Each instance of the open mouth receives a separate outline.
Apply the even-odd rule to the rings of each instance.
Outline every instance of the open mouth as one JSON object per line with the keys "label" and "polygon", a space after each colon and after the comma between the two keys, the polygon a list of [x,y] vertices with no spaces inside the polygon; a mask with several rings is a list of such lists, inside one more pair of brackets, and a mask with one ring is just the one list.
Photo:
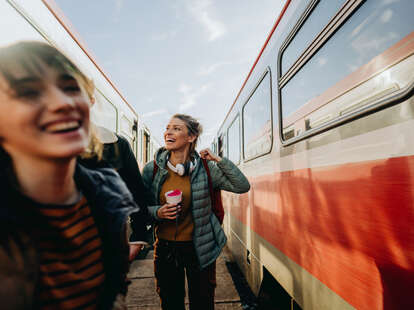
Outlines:
{"label": "open mouth", "polygon": [[171,143],[175,142],[175,139],[173,139],[169,138],[165,140],[167,143]]}
{"label": "open mouth", "polygon": [[70,121],[54,123],[46,126],[45,128],[44,126],[44,130],[49,133],[65,133],[74,131],[78,130],[81,126],[81,121],[77,121],[73,120],[75,121]]}

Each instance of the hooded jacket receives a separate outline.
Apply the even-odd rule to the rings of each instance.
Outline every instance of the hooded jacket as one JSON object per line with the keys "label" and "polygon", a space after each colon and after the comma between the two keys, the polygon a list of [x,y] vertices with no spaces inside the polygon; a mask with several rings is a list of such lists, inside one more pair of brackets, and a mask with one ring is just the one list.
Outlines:
{"label": "hooded jacket", "polygon": [[[86,198],[90,206],[102,243],[105,278],[101,299],[98,303],[100,309],[116,309],[122,306],[120,301],[124,299],[127,291],[126,275],[129,269],[128,256],[129,250],[126,233],[126,224],[129,214],[137,211],[137,207],[125,185],[117,173],[112,169],[105,169],[89,170],[78,164],[76,170],[74,178],[76,184]],[[34,213],[23,212],[19,206],[26,199],[14,191],[10,186],[4,173],[0,173],[0,191],[3,201],[0,206],[0,277],[2,281],[0,288],[0,299],[5,309],[32,309],[35,299],[39,270],[39,264],[37,248],[30,236],[31,231],[35,230],[38,225],[42,225],[42,218]]]}
{"label": "hooded jacket", "polygon": [[[198,259],[201,270],[215,261],[220,254],[226,242],[226,237],[222,228],[218,220],[212,211],[210,194],[208,184],[208,177],[198,153],[193,154],[196,164],[195,168],[191,174],[190,178],[192,199],[191,208],[194,226],[193,237],[193,242]],[[250,185],[247,179],[237,167],[229,159],[223,158],[220,162],[216,163],[211,161],[208,162],[213,188],[238,193],[245,193],[250,189]],[[152,203],[148,208],[149,213],[155,220],[160,221],[157,215],[158,208],[161,208],[159,198],[160,193],[162,186],[166,179],[168,172],[166,167],[169,155],[169,151],[164,148],[160,148],[157,152],[155,158],[158,168],[156,173],[153,177],[154,167],[154,161],[149,162],[144,168],[143,173],[143,180],[146,187],[151,189],[152,197]]]}

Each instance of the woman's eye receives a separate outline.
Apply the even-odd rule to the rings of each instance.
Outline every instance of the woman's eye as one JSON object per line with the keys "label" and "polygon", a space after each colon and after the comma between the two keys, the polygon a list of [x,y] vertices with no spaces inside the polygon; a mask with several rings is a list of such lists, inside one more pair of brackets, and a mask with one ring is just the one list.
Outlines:
{"label": "woman's eye", "polygon": [[78,92],[80,91],[80,87],[77,85],[71,85],[63,87],[63,90],[66,92]]}
{"label": "woman's eye", "polygon": [[40,94],[39,90],[35,89],[27,88],[23,88],[25,89],[19,89],[16,91],[17,97],[22,98],[35,98],[39,96]]}

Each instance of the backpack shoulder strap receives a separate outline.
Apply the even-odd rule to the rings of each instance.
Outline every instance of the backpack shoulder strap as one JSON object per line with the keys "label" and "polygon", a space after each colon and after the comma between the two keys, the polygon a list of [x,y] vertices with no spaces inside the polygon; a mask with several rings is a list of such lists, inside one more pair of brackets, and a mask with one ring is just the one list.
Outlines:
{"label": "backpack shoulder strap", "polygon": [[213,194],[213,189],[211,177],[210,172],[207,161],[206,159],[202,158],[202,162],[207,174],[208,178],[208,184],[211,198],[213,199],[214,195]]}

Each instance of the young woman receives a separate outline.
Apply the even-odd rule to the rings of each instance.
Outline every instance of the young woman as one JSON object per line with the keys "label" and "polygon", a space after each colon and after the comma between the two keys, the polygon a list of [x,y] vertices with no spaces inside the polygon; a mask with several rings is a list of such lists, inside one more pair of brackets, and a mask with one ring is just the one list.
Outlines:
{"label": "young woman", "polygon": [[85,89],[91,89],[91,83],[70,60],[54,48],[46,44],[37,42],[22,42],[0,49],[0,191],[2,199],[0,206],[0,277],[2,281],[0,288],[1,309],[71,309],[76,308],[89,309],[106,309],[121,308],[127,287],[126,278],[128,267],[128,244],[126,238],[126,221],[129,214],[137,208],[120,177],[111,169],[88,170],[77,163],[77,156],[83,154],[90,141],[89,132],[89,99]]}
{"label": "young woman", "polygon": [[[187,277],[189,292],[190,310],[214,309],[215,269],[215,262],[226,242],[226,238],[217,217],[212,213],[207,174],[199,157],[207,159],[213,187],[237,193],[243,193],[248,191],[250,186],[248,181],[237,167],[229,160],[215,155],[208,149],[200,151],[200,155],[195,151],[197,140],[202,130],[201,125],[191,116],[176,113],[171,119],[166,128],[164,135],[165,147],[158,150],[155,160],[146,165],[143,172],[144,183],[152,190],[154,205],[149,207],[149,212],[156,221],[156,239],[154,257],[154,267],[157,284],[157,291],[160,296],[162,309],[167,310],[185,310],[184,301],[185,294],[184,273]],[[166,203],[165,193],[177,189],[182,192],[182,200],[180,204],[170,204]]]}

